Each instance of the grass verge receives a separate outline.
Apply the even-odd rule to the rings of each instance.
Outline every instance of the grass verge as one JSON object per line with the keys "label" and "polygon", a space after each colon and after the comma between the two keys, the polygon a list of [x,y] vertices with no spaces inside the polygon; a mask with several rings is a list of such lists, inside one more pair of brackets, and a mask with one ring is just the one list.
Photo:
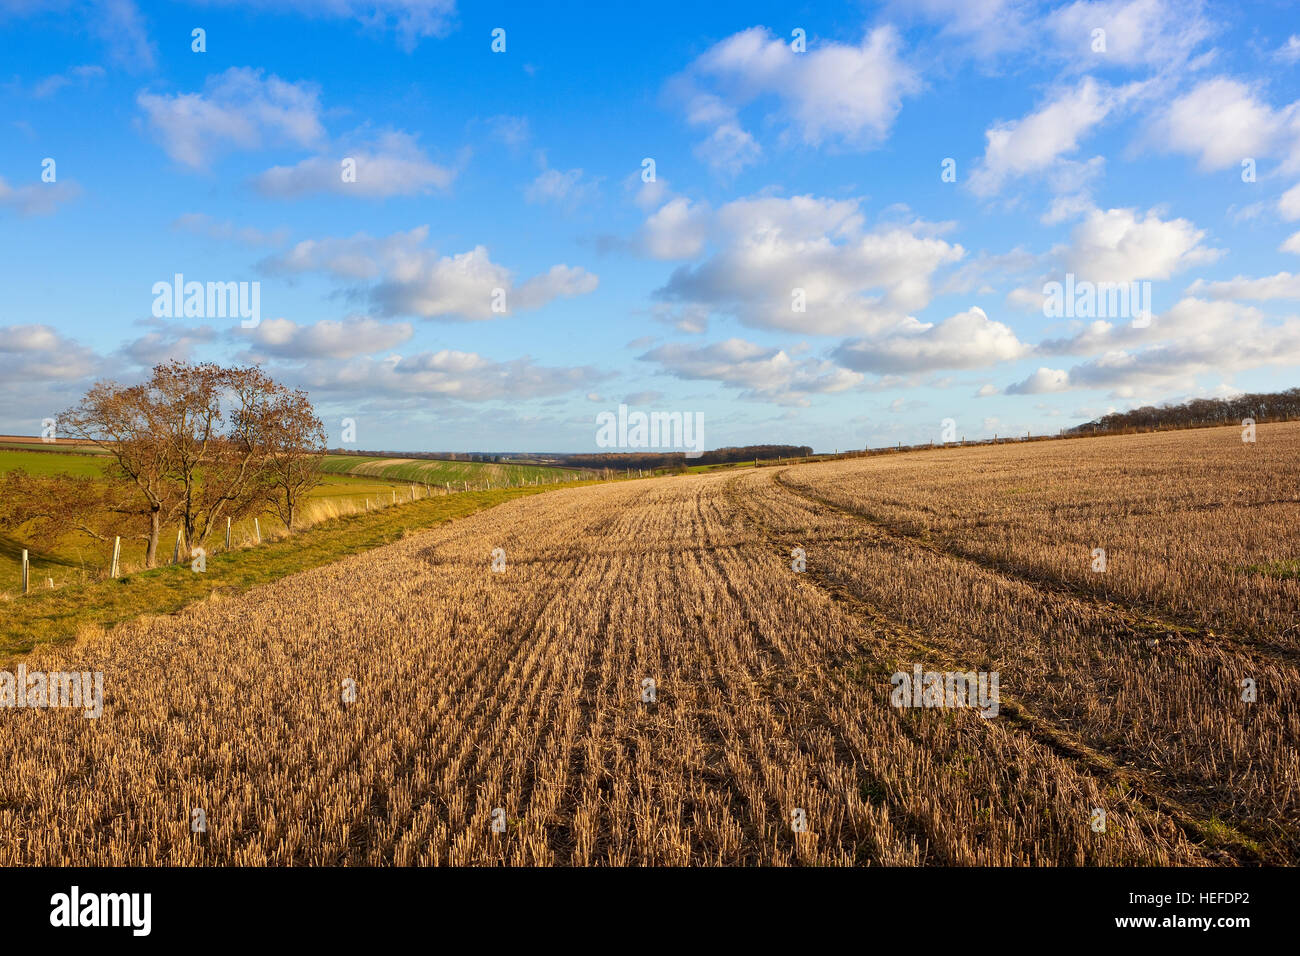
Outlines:
{"label": "grass verge", "polygon": [[109,627],[140,615],[173,613],[215,592],[236,593],[394,541],[409,531],[428,529],[517,498],[593,482],[572,482],[561,485],[520,487],[437,496],[322,523],[294,535],[257,546],[208,555],[206,573],[193,572],[188,564],[166,566],[113,579],[46,590],[40,589],[0,604],[0,663],[31,650],[36,644],[70,642],[84,628]]}

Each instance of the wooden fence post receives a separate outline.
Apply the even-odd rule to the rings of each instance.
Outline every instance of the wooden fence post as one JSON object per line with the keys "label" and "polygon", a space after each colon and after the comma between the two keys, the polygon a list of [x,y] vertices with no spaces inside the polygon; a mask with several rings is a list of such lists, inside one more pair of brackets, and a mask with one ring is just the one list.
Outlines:
{"label": "wooden fence post", "polygon": [[21,562],[21,576],[22,594],[27,594],[29,589],[29,563],[28,550],[23,548]]}
{"label": "wooden fence post", "polygon": [[120,536],[115,536],[115,540],[110,570],[110,578],[117,578],[119,575],[120,543]]}
{"label": "wooden fence post", "polygon": [[255,529],[255,539],[257,544],[261,545],[260,523],[259,519],[255,517],[254,521]]}
{"label": "wooden fence post", "polygon": [[228,515],[225,533],[225,548],[228,552],[231,547],[231,517]]}
{"label": "wooden fence post", "polygon": [[180,558],[181,546],[183,538],[183,529],[178,528],[178,533],[174,548],[173,560],[172,563],[175,564],[180,563]]}

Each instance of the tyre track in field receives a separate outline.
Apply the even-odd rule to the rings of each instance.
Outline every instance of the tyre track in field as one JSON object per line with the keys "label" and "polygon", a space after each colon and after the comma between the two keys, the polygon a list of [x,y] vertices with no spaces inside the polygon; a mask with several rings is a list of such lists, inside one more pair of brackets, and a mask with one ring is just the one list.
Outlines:
{"label": "tyre track in field", "polygon": [[[819,700],[806,700],[796,692],[798,680],[786,679],[787,705],[795,708],[806,721],[829,733],[834,742],[835,753],[844,765],[852,768],[860,788],[865,783],[885,793],[890,816],[900,824],[900,833],[914,840],[918,847],[926,847],[923,866],[945,861],[933,860],[934,850],[922,820],[909,811],[867,767],[865,761],[837,723],[825,712]],[[716,579],[722,582],[733,602],[740,608],[746,608],[751,601],[733,584],[720,552],[739,556],[743,550],[740,545],[733,543],[723,546],[709,546],[697,549],[701,558],[708,556]],[[785,651],[764,635],[753,619],[746,615],[751,622],[751,629],[755,642],[778,667],[780,673],[793,676],[794,668]],[[864,857],[873,865],[886,865],[866,838],[856,833],[853,820],[846,818],[842,825],[855,838],[854,853],[859,860]],[[791,737],[790,742],[807,760],[812,771],[829,793],[833,792],[833,783],[826,778],[813,752]],[[731,481],[723,486],[723,497],[733,514],[744,520],[748,511],[737,504],[731,489]],[[776,806],[775,798],[769,793],[769,808],[778,820],[783,819],[782,808]],[[837,691],[843,691],[839,679],[829,667],[824,676],[835,682]],[[793,855],[797,851],[794,841],[786,831],[781,830]],[[713,668],[722,687],[727,684],[713,657]],[[755,686],[763,682],[746,667],[746,675]]]}
{"label": "tyre track in field", "polygon": [[[488,691],[515,681],[534,687],[541,686],[541,679],[526,680],[534,672],[550,673],[560,655],[545,652],[558,646],[559,634],[538,643],[539,625],[571,591],[573,584],[596,567],[601,556],[591,550],[568,550],[511,562],[516,565],[540,562],[547,564],[549,574],[537,578],[530,586],[532,600],[513,599],[519,613],[500,635],[501,643],[494,653],[475,654],[471,659],[473,666],[458,679],[450,697],[455,706],[444,717],[429,722],[429,742],[439,742],[438,730],[450,716],[463,730],[459,743],[448,747],[428,767],[429,785],[415,792],[410,810],[392,823],[409,829],[422,804],[435,808],[437,821],[448,826],[451,815],[438,778],[455,764],[460,778],[481,781],[480,772],[494,760],[503,759],[487,731],[507,717],[531,725],[523,711],[539,702]],[[435,569],[476,564],[455,552],[465,528],[474,528],[474,524],[461,524],[449,534],[435,534],[415,545],[408,559]],[[528,814],[537,776],[531,772],[517,794],[512,794],[520,818]],[[415,765],[416,755],[412,752],[389,778],[390,789]],[[582,533],[598,536],[604,525],[616,519],[611,515],[603,521],[590,520]],[[519,854],[522,850],[513,839],[501,848],[502,859]],[[459,626],[460,609],[454,604],[450,633]],[[505,576],[491,576],[494,585],[512,586]],[[367,833],[365,851],[374,835]],[[517,555],[516,545],[511,541],[509,549]],[[470,530],[471,537],[481,536],[482,532]],[[483,573],[492,575],[483,561]],[[479,693],[466,693],[479,687]]]}
{"label": "tyre track in field", "polygon": [[[743,724],[743,716],[724,703],[727,694],[734,693],[740,674],[753,686],[763,683],[739,657],[724,660],[723,647],[710,641],[702,645],[702,663],[707,666],[707,680],[701,685],[699,701],[708,705],[687,716],[702,732],[701,737],[716,754],[720,769],[728,765],[728,749],[724,744],[730,734],[718,712],[727,708],[734,723]],[[744,789],[735,770],[710,769],[705,775],[715,789],[728,795],[733,817],[751,843],[763,844],[762,821],[769,817],[776,823],[772,841],[792,860],[798,859],[798,846],[788,828],[781,825],[786,813],[771,788],[762,782],[761,816]],[[714,585],[719,585],[736,608],[744,608],[745,603],[719,558],[719,553],[736,551],[734,542],[712,543],[694,538],[706,535],[711,525],[704,515],[705,493],[702,485],[692,489],[694,526],[689,552],[695,563],[692,567]],[[763,782],[762,760],[773,755],[768,747],[761,748],[749,732],[744,750],[736,757],[746,763],[750,779]],[[774,662],[784,662],[784,654],[764,637],[756,621],[743,614],[755,644]],[[682,565],[683,578],[688,567]]]}
{"label": "tyre track in field", "polygon": [[[1228,666],[1227,660],[1279,672],[1278,681],[1292,682],[1300,678],[1300,652],[1228,634],[1213,637],[1198,625],[1174,624],[1147,608],[1075,588],[1042,574],[1033,573],[936,544],[869,515],[839,504],[814,491],[791,484],[782,468],[773,475],[771,484],[809,506],[820,507],[871,529],[884,540],[951,563],[955,567],[967,566],[1008,585],[1018,585],[1043,594],[1045,607],[1050,599],[1063,605],[1078,604],[1097,616],[1098,626],[1115,631],[1111,638],[1121,650],[1125,639],[1150,641],[1153,629],[1160,633],[1161,656],[1183,654],[1190,656],[1207,653],[1221,655],[1220,673]],[[1218,817],[1223,816],[1240,837],[1251,858],[1292,865],[1296,851],[1295,833],[1280,825],[1276,816],[1265,818],[1246,815],[1236,810],[1239,802],[1227,781],[1203,775],[1195,784],[1195,795],[1177,801],[1181,808],[1195,807],[1201,813],[1192,815],[1216,827]],[[1168,793],[1168,788],[1159,782],[1166,770],[1159,762],[1144,763],[1140,749],[1125,757],[1116,755],[1109,758],[1118,765],[1141,770],[1149,782],[1148,788]],[[1066,731],[1084,746],[1092,749],[1079,735]],[[1103,742],[1101,753],[1109,750]]]}
{"label": "tyre track in field", "polygon": [[[1077,734],[1035,713],[1013,696],[999,692],[999,716],[1008,717],[1008,723],[1075,766],[1079,772],[1126,794],[1125,799],[1173,822],[1191,841],[1202,845],[1211,839],[1197,814],[1167,792],[1147,770],[1121,764],[1107,754],[1090,746]],[[873,625],[891,640],[942,662],[946,668],[965,671],[973,669],[941,648],[934,647],[908,627],[893,620],[876,607],[812,568],[804,572],[805,578],[849,614]],[[1233,832],[1226,840],[1222,834],[1215,835],[1216,844],[1232,862],[1241,865],[1286,864],[1271,851],[1258,852],[1247,840]],[[782,533],[772,530],[761,516],[745,505],[735,489],[735,477],[726,484],[726,492],[747,515],[778,556],[785,561],[789,550],[780,539]],[[791,494],[873,526],[869,519],[814,496],[801,494],[782,482],[778,471],[771,484]],[[936,548],[938,554],[948,554]]]}
{"label": "tyre track in field", "polygon": [[1216,630],[1212,635],[1207,627],[1189,621],[1163,617],[1148,606],[1074,587],[1044,572],[1038,572],[942,545],[875,516],[852,510],[810,490],[790,484],[783,478],[786,468],[773,475],[772,484],[793,495],[870,526],[887,537],[952,560],[973,565],[1004,578],[1011,579],[1057,596],[1085,602],[1133,637],[1147,637],[1154,631],[1162,631],[1161,640],[1183,646],[1214,645],[1237,654],[1257,664],[1278,663],[1300,666],[1300,650],[1268,640],[1252,640]]}
{"label": "tyre track in field", "polygon": [[[459,746],[449,748],[428,765],[429,784],[413,794],[412,806],[401,818],[389,821],[404,829],[409,828],[422,803],[436,807],[439,822],[449,824],[450,815],[438,782],[439,776],[452,764],[459,764],[461,777],[477,779],[472,772],[486,757],[479,744],[484,728],[490,728],[504,713],[507,706],[520,704],[502,694],[490,695],[485,691],[503,685],[513,672],[526,673],[535,650],[536,624],[566,593],[568,583],[580,576],[591,558],[577,558],[563,563],[568,575],[557,575],[543,582],[547,590],[539,590],[539,599],[528,606],[527,612],[513,619],[509,628],[502,635],[502,644],[497,654],[485,654],[472,658],[473,666],[457,677],[448,694],[454,708],[442,715],[431,715],[427,728],[430,742],[438,740],[437,732],[449,718],[456,721],[464,732]],[[394,770],[383,793],[375,795],[386,808],[390,792],[415,766],[417,754],[412,751]],[[375,819],[368,819],[366,828],[351,848],[356,856],[352,863],[364,866],[375,834]],[[440,558],[436,550],[446,542],[436,541],[415,551],[410,559],[435,566],[460,563],[454,558]],[[451,630],[457,626],[459,617],[454,615]],[[482,693],[471,693],[475,687],[482,688]],[[523,801],[532,793],[530,785]]]}
{"label": "tyre track in field", "polygon": [[[845,731],[826,711],[829,701],[821,696],[808,701],[791,692],[786,698],[800,707],[802,714],[814,719],[834,737],[837,757],[856,770],[859,780],[878,787],[893,820],[900,825],[900,832],[914,841],[923,853],[923,865],[961,865],[949,857],[929,830],[929,822],[902,804],[901,796],[870,770],[867,759],[847,737]],[[842,614],[867,626],[863,630],[888,633],[914,649],[951,663],[953,659],[905,632],[901,627],[843,588],[832,583],[809,579],[810,583]],[[862,648],[860,643],[857,649],[824,656],[819,678],[831,697],[848,695],[848,680],[842,672],[849,662],[861,660]],[[763,517],[737,498],[733,479],[725,485],[724,493],[737,516],[761,532],[754,539],[759,548],[775,544],[776,536],[768,527]],[[887,708],[894,717],[893,730],[923,751],[933,751],[933,742],[900,716],[901,712]],[[1048,739],[1035,739],[1035,743],[1057,757],[1070,757]],[[1081,779],[1099,780],[1096,772],[1080,772],[1077,760],[1072,759],[1067,762]],[[883,680],[891,673],[882,658],[873,661]],[[784,564],[787,552],[778,545],[773,550]],[[1166,814],[1154,811],[1160,818],[1168,820],[1172,829],[1177,823]],[[1148,816],[1154,809],[1143,804],[1141,808]],[[836,540],[851,540],[861,544],[861,539],[832,537]],[[782,663],[790,663],[778,648]],[[811,756],[804,747],[799,749],[807,756]],[[871,856],[870,847],[862,847]]]}

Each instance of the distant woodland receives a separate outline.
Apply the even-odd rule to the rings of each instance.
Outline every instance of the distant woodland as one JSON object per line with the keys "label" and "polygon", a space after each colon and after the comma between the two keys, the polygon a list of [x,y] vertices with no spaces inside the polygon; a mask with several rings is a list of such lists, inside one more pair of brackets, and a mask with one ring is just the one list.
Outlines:
{"label": "distant woodland", "polygon": [[561,463],[569,467],[624,469],[656,469],[718,464],[746,461],[807,457],[813,454],[811,446],[771,445],[753,445],[740,447],[726,447],[704,452],[701,456],[688,459],[684,452],[661,453],[643,452],[600,453],[596,454],[569,454],[553,456]]}
{"label": "distant woodland", "polygon": [[1067,430],[1066,434],[1071,435],[1150,431],[1159,429],[1203,427],[1239,423],[1248,417],[1260,423],[1300,419],[1300,387],[1280,392],[1272,393],[1244,394],[1230,399],[1195,399],[1176,405],[1146,406],[1126,412],[1110,414]]}

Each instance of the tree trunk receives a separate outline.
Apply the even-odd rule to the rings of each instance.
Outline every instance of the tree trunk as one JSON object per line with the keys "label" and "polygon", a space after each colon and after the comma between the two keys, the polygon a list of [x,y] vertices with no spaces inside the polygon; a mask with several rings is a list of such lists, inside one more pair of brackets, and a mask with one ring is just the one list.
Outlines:
{"label": "tree trunk", "polygon": [[160,510],[156,508],[151,511],[150,518],[150,532],[148,540],[146,558],[146,567],[151,568],[155,567],[161,528],[161,517]]}
{"label": "tree trunk", "polygon": [[292,534],[294,530],[293,524],[295,509],[293,500],[291,498],[288,503],[287,514],[286,528],[289,533]]}

